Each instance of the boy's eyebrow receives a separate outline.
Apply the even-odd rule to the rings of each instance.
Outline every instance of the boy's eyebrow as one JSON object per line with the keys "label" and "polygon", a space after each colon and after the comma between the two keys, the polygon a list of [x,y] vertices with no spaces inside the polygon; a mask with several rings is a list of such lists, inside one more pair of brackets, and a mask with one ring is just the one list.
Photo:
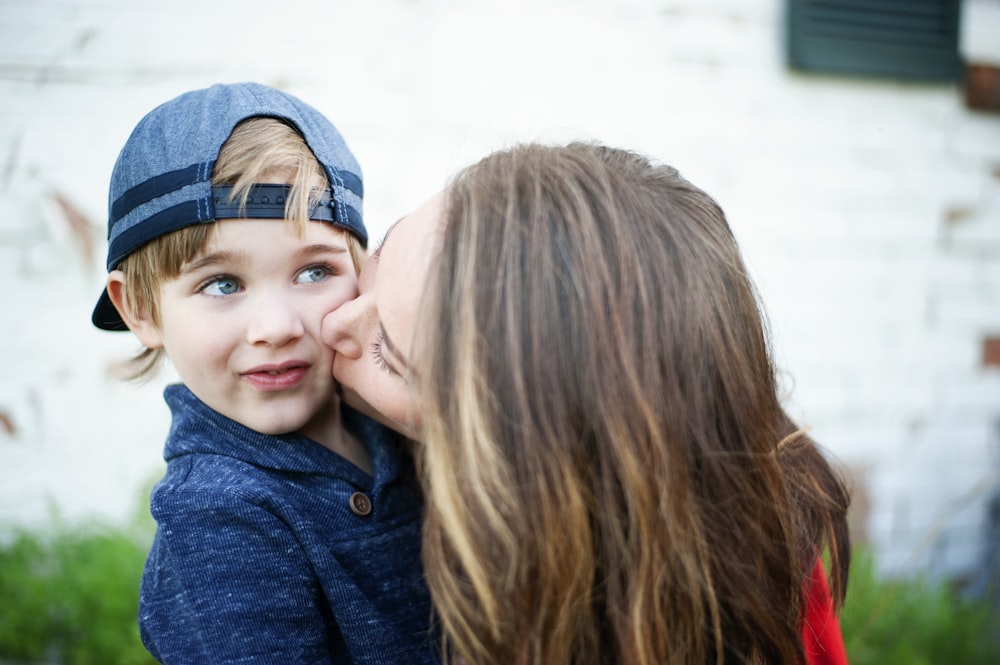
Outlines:
{"label": "boy's eyebrow", "polygon": [[[243,256],[242,252],[225,251],[214,252],[193,260],[183,266],[183,271],[188,272],[195,271],[206,267],[224,263],[240,261]],[[296,253],[302,256],[311,256],[325,253],[344,254],[349,252],[346,246],[323,243],[315,243],[302,248]]]}
{"label": "boy's eyebrow", "polygon": [[299,254],[336,253],[347,253],[348,251],[347,247],[342,245],[332,245],[324,243],[317,243],[305,247],[300,250]]}
{"label": "boy's eyebrow", "polygon": [[237,261],[241,259],[241,253],[225,251],[211,253],[186,263],[182,267],[182,272],[191,272],[222,263]]}

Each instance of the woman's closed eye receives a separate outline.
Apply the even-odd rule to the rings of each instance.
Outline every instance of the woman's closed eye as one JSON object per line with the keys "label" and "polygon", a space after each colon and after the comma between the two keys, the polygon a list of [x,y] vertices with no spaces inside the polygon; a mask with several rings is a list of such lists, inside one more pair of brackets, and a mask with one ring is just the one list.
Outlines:
{"label": "woman's closed eye", "polygon": [[385,342],[384,334],[380,328],[376,332],[376,338],[371,344],[370,349],[373,360],[378,368],[393,376],[399,376],[398,372],[393,369],[386,360],[383,354],[383,349]]}

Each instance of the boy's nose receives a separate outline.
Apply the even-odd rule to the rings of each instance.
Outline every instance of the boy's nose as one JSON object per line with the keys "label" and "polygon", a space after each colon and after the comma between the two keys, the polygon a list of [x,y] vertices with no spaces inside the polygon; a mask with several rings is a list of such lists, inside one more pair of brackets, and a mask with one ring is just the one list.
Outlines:
{"label": "boy's nose", "polygon": [[247,329],[247,339],[252,344],[267,344],[273,346],[281,346],[304,335],[305,329],[302,318],[284,294],[274,293],[258,299],[254,305],[252,317]]}
{"label": "boy's nose", "polygon": [[349,358],[355,359],[360,358],[363,352],[364,340],[368,338],[374,326],[375,318],[370,295],[362,294],[361,296],[345,303],[324,317],[321,332],[322,340],[337,353]]}

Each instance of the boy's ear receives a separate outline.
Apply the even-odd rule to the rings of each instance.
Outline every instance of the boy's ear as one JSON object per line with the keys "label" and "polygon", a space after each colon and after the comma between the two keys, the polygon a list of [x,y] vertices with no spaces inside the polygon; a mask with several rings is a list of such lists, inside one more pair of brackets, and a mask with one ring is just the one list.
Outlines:
{"label": "boy's ear", "polygon": [[109,273],[106,286],[109,297],[124,322],[130,330],[147,349],[160,349],[163,345],[161,332],[147,312],[134,311],[126,305],[124,294],[124,273],[120,270],[114,270]]}

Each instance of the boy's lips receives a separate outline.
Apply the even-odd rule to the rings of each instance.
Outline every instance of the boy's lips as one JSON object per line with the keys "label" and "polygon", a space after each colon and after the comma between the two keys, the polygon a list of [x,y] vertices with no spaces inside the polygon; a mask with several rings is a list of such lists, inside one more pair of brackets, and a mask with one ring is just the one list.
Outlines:
{"label": "boy's lips", "polygon": [[302,381],[310,369],[310,364],[303,361],[289,361],[284,363],[263,365],[251,369],[241,374],[242,378],[255,387],[263,391],[271,391],[286,390],[294,387]]}

